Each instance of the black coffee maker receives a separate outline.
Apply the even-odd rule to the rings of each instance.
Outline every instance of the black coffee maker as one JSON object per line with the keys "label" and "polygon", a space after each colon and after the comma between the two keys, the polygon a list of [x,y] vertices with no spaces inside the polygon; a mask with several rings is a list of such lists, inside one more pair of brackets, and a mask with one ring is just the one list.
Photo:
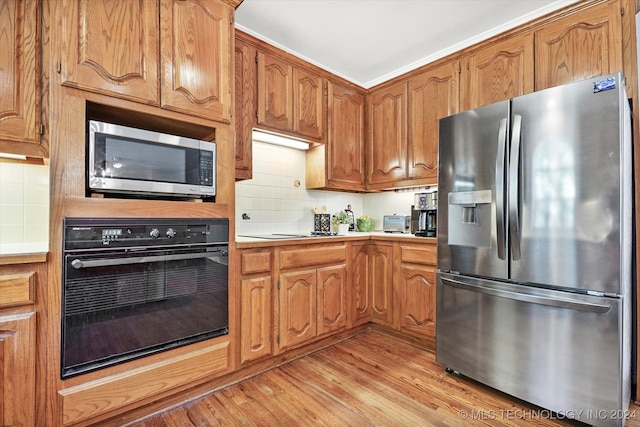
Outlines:
{"label": "black coffee maker", "polygon": [[414,233],[417,236],[432,237],[436,237],[437,229],[437,191],[434,191],[426,193],[416,193],[414,196],[414,203],[412,215],[416,219]]}

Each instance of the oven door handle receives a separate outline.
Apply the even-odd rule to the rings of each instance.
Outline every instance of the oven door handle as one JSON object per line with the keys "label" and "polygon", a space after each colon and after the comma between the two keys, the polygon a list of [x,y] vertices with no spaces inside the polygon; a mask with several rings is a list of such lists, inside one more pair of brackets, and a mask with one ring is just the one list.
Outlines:
{"label": "oven door handle", "polygon": [[219,251],[202,252],[191,254],[184,254],[162,255],[122,258],[91,260],[85,260],[75,259],[71,262],[71,266],[76,269],[113,266],[154,262],[171,261],[202,258],[223,257],[228,257],[228,251],[221,250]]}

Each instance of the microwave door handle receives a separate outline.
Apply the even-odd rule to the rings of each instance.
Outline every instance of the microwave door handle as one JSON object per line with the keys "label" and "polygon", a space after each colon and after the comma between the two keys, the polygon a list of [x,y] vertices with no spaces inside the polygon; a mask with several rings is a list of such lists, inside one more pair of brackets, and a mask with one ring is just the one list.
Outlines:
{"label": "microwave door handle", "polygon": [[505,118],[500,121],[498,133],[498,141],[496,161],[495,191],[496,209],[497,244],[498,259],[506,260],[505,251],[505,221],[504,198],[505,168],[505,152],[507,133],[507,119]]}
{"label": "microwave door handle", "polygon": [[521,256],[519,219],[519,207],[520,203],[519,184],[521,138],[522,116],[518,115],[514,115],[511,145],[511,150],[509,168],[509,196],[508,200],[509,206],[509,234],[511,245],[511,255],[513,260],[520,260]]}
{"label": "microwave door handle", "polygon": [[99,267],[117,266],[122,265],[155,262],[171,261],[204,258],[209,258],[219,256],[220,254],[227,255],[226,251],[211,251],[209,252],[203,252],[192,254],[184,254],[162,255],[136,257],[90,260],[85,260],[75,259],[71,262],[71,266],[76,269]]}

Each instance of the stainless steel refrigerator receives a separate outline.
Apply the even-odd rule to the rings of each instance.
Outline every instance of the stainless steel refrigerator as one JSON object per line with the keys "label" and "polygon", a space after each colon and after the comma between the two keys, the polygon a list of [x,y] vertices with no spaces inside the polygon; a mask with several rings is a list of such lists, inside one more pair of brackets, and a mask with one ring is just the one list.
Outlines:
{"label": "stainless steel refrigerator", "polygon": [[436,349],[437,361],[449,369],[563,416],[595,425],[623,425],[630,398],[632,266],[632,164],[631,117],[622,74],[618,73],[551,88],[443,118],[439,126],[437,322]]}

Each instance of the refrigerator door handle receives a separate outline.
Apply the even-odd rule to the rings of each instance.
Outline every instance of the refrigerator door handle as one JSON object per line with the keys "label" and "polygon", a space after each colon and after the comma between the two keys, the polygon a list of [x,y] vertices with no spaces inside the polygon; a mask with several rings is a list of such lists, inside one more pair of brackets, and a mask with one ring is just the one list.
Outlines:
{"label": "refrigerator door handle", "polygon": [[514,115],[512,131],[510,160],[509,165],[509,231],[511,250],[511,255],[513,260],[517,260],[521,259],[520,237],[519,216],[519,179],[520,157],[522,115]]}
{"label": "refrigerator door handle", "polygon": [[553,298],[537,295],[514,292],[501,289],[496,289],[443,277],[441,277],[441,281],[445,284],[458,288],[475,292],[508,299],[554,307],[563,308],[596,313],[606,313],[611,310],[611,306],[604,304],[597,304],[572,300],[561,298]]}
{"label": "refrigerator door handle", "polygon": [[507,119],[505,118],[500,121],[498,133],[498,143],[496,161],[496,175],[495,179],[496,209],[497,244],[498,259],[506,260],[505,251],[506,242],[505,237],[505,221],[504,198],[505,168],[505,153],[507,134]]}

